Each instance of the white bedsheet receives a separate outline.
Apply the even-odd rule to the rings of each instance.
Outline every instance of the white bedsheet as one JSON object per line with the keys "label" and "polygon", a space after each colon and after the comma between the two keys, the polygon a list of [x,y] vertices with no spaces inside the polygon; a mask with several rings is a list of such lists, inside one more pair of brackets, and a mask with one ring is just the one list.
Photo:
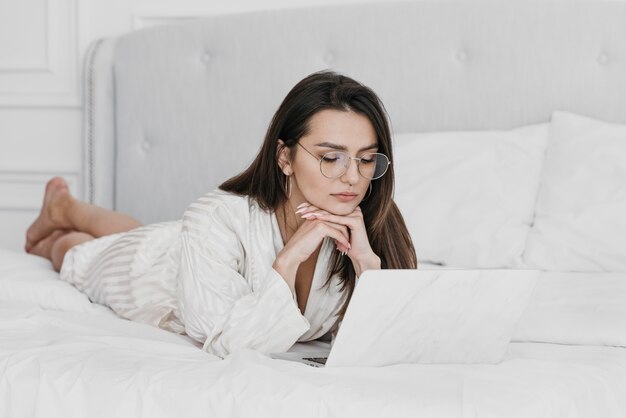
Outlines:
{"label": "white bedsheet", "polygon": [[[512,342],[504,362],[498,365],[401,365],[377,368],[320,369],[282,360],[274,360],[263,354],[248,350],[239,351],[222,360],[200,350],[190,339],[149,326],[119,319],[103,308],[84,309],[84,296],[72,288],[48,286],[49,297],[54,300],[54,292],[63,292],[63,302],[52,306],[35,292],[29,301],[28,292],[20,293],[21,283],[14,278],[16,270],[5,270],[6,253],[0,252],[0,411],[2,417],[88,417],[243,416],[266,417],[296,416],[311,417],[417,416],[440,417],[626,417],[626,348],[584,341],[585,345]],[[541,287],[525,321],[523,337],[534,338],[546,333],[554,322],[536,320],[536,315],[549,315],[547,300],[557,293],[555,288],[566,283],[567,273]],[[613,274],[614,288],[606,292],[608,282],[597,276],[599,287],[592,289],[594,281],[587,280],[585,292],[591,292],[600,312],[603,300],[615,301],[626,287],[626,273],[620,283]],[[581,313],[577,298],[581,292],[562,292],[569,301],[560,301],[560,315]],[[626,315],[619,315],[614,324],[626,330]],[[577,330],[573,327],[567,337],[574,338]],[[32,286],[32,281],[23,276],[25,286]],[[618,312],[613,302],[607,311]],[[5,297],[4,290],[11,290],[11,298]]]}

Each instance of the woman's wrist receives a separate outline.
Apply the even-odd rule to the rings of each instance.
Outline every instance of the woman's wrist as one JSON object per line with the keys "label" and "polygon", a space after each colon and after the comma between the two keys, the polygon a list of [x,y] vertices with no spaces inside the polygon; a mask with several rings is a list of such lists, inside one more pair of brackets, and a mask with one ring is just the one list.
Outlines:
{"label": "woman's wrist", "polygon": [[281,252],[277,256],[273,264],[272,263],[272,268],[283,278],[288,285],[294,295],[295,295],[295,280],[298,267],[299,263],[293,261],[285,254]]}
{"label": "woman's wrist", "polygon": [[360,277],[363,272],[369,270],[381,270],[381,260],[376,254],[372,253],[372,255],[360,261],[352,262],[355,269],[356,277]]}

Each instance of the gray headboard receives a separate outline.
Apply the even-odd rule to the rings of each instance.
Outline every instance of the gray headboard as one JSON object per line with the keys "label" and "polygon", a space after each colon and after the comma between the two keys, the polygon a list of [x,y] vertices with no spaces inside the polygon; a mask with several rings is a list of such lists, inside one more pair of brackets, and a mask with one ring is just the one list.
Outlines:
{"label": "gray headboard", "polygon": [[152,28],[94,44],[87,59],[85,130],[85,193],[93,202],[133,214],[144,222],[178,219],[189,202],[247,166],[257,151],[272,115],[289,89],[304,76],[327,67],[343,72],[372,87],[385,102],[395,132],[504,128],[547,121],[555,108],[626,124],[626,2],[452,2],[430,1],[351,5],[261,12],[204,18],[170,26]]}

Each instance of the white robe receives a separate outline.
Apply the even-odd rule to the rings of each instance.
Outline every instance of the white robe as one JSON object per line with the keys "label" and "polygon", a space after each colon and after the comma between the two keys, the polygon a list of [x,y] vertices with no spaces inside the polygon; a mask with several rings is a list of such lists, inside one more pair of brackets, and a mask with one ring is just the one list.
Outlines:
{"label": "white robe", "polygon": [[188,207],[181,221],[169,222],[147,225],[128,232],[104,237],[76,246],[66,254],[60,276],[86,293],[93,301],[107,305],[121,316],[134,320],[149,323],[174,332],[184,332],[201,343],[207,352],[223,357],[240,348],[249,348],[268,353],[286,351],[297,341],[309,341],[336,331],[337,315],[345,300],[345,292],[341,292],[339,279],[334,275],[328,287],[322,287],[328,275],[328,260],[335,249],[331,238],[324,239],[318,258],[304,315],[299,310],[296,299],[286,282],[271,266],[283,247],[283,243],[275,214],[262,210],[255,200],[217,190],[205,195]]}

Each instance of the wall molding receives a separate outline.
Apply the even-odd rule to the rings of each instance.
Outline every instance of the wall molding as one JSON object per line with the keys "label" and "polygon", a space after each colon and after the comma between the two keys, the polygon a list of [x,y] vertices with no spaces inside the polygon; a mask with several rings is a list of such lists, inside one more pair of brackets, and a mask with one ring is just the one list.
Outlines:
{"label": "wall molding", "polygon": [[65,178],[73,195],[78,195],[79,186],[80,172],[76,171],[69,171],[65,172],[55,171],[4,170],[0,170],[0,175],[0,204],[0,211],[37,211],[41,208],[43,195],[47,181],[51,178],[59,175]]}
{"label": "wall molding", "polygon": [[43,66],[35,65],[31,67],[9,66],[0,69],[0,107],[27,107],[31,106],[40,107],[77,107],[81,105],[79,81],[80,71],[78,47],[78,0],[46,0],[45,5],[46,24],[45,57]]}
{"label": "wall molding", "polygon": [[131,19],[132,30],[135,31],[146,28],[161,25],[179,23],[187,20],[200,18],[211,14],[206,12],[201,14],[188,13],[182,14],[132,14]]}

